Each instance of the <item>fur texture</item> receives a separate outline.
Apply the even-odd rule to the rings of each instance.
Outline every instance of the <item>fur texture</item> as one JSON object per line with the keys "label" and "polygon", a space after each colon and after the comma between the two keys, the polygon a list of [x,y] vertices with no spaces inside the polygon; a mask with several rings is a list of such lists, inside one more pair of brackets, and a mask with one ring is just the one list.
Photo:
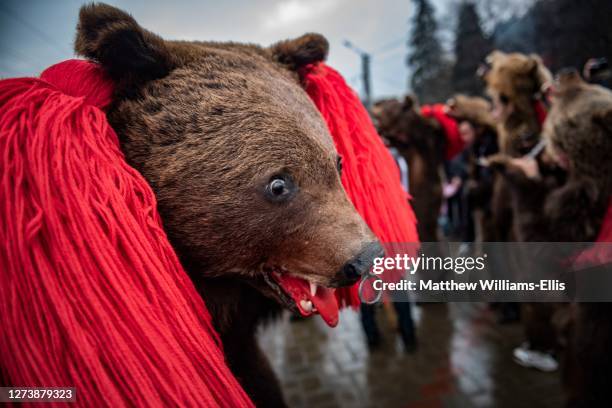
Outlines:
{"label": "fur texture", "polygon": [[[496,50],[487,57],[487,65],[483,77],[487,85],[487,91],[493,99],[493,118],[497,121],[498,143],[501,154],[512,157],[518,157],[529,152],[540,140],[542,127],[538,120],[535,103],[551,80],[552,76],[539,57],[535,55],[526,55],[517,53],[507,54]],[[492,213],[494,229],[495,233],[491,240],[503,242],[517,240],[516,215],[511,204],[511,193],[506,181],[502,178],[496,176],[493,184]]]}
{"label": "fur texture", "polygon": [[554,93],[552,107],[544,126],[543,136],[547,143],[547,152],[564,176],[553,180],[543,176],[536,179],[527,178],[521,169],[515,167],[507,156],[498,158],[494,161],[496,166],[502,165],[505,176],[512,186],[520,219],[519,227],[524,241],[594,242],[601,225],[612,190],[611,166],[607,152],[612,151],[612,115],[612,92],[596,85],[588,85],[579,78],[577,73],[568,73],[560,76]]}
{"label": "fur texture", "polygon": [[498,130],[500,141],[500,151],[511,156],[517,156],[525,153],[538,142],[541,128],[534,108],[535,104],[552,80],[552,76],[537,55],[525,55],[517,53],[507,54],[499,51],[495,51],[487,57],[488,67],[483,76],[487,86],[487,90],[493,99],[495,119],[499,122]]}
{"label": "fur texture", "polygon": [[[327,41],[319,35],[309,34],[294,40],[283,41],[269,48],[243,44],[167,41],[141,28],[130,15],[107,5],[95,4],[81,8],[76,41],[77,52],[102,64],[119,85],[108,117],[119,136],[128,162],[143,174],[154,190],[165,230],[191,277],[200,288],[221,337],[230,367],[257,406],[283,406],[284,402],[276,379],[255,340],[255,329],[261,321],[279,311],[281,305],[297,309],[268,284],[266,276],[272,271],[290,272],[322,286],[335,287],[353,283],[342,271],[347,262],[360,253],[365,245],[376,240],[348,200],[340,182],[337,155],[325,123],[314,105],[301,87],[295,70],[323,59],[327,52]],[[285,188],[280,198],[271,195],[271,180],[284,179]]]}
{"label": "fur texture", "polygon": [[445,140],[443,132],[439,125],[434,120],[421,116],[418,111],[418,107],[412,98],[408,96],[402,101],[391,99],[379,101],[374,105],[372,112],[379,134],[388,140],[390,144],[398,149],[408,163],[410,192],[413,198],[411,202],[418,221],[417,227],[419,236],[422,242],[437,242],[437,219],[442,200],[441,173],[441,166],[444,158]]}
{"label": "fur texture", "polygon": [[455,95],[447,101],[447,105],[449,108],[449,114],[459,121],[465,120],[476,126],[480,126],[489,130],[496,130],[497,125],[492,114],[492,106],[490,102],[483,98],[479,97],[474,97],[461,94]]}
{"label": "fur texture", "polygon": [[[544,137],[547,141],[548,152],[567,173],[565,182],[549,185],[544,177],[535,179],[529,178],[507,158],[498,159],[513,190],[515,204],[520,218],[519,229],[526,240],[541,241],[593,242],[600,231],[612,192],[611,165],[608,154],[612,151],[612,92],[599,86],[585,84],[575,72],[568,72],[559,76],[553,96],[552,108],[544,126]],[[608,347],[612,339],[612,322],[609,304],[572,304],[573,312],[565,356],[564,375],[568,390],[568,407],[601,407],[609,405],[609,374],[612,370]]]}

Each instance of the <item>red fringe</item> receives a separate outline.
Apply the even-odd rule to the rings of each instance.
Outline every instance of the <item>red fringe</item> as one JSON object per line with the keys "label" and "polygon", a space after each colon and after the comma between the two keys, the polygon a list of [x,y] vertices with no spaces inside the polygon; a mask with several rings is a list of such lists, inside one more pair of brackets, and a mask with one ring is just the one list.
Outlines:
{"label": "red fringe", "polygon": [[612,242],[612,199],[611,199],[605,216],[597,238],[595,242],[601,243],[608,242]]}
{"label": "red fringe", "polygon": [[433,105],[425,105],[421,107],[421,113],[423,116],[435,119],[443,129],[446,140],[445,160],[451,160],[465,149],[465,144],[463,141],[459,132],[457,121],[452,117],[446,113],[445,104],[435,104]]}
{"label": "red fringe", "polygon": [[[343,159],[343,169],[342,182],[350,200],[374,233],[385,244],[419,242],[414,213],[408,201],[409,197],[401,185],[398,168],[390,153],[375,130],[369,115],[357,96],[337,71],[324,64],[306,67],[302,74],[303,83],[306,90],[326,121],[338,152]],[[358,306],[360,302],[355,284],[354,286],[336,291],[339,303],[346,306]]]}
{"label": "red fringe", "polygon": [[540,100],[536,100],[533,105],[534,109],[538,122],[542,127],[546,119],[548,113],[546,107],[542,101]]}
{"label": "red fringe", "polygon": [[109,104],[113,87],[97,65],[83,61],[68,61],[49,68],[40,79],[24,78],[0,81],[0,280],[0,367],[14,386],[75,386],[79,406],[252,406],[250,401],[226,365],[221,347],[206,307],[179,262],[162,228],[153,192],[139,173],[126,164],[115,133],[110,127],[101,108]]}

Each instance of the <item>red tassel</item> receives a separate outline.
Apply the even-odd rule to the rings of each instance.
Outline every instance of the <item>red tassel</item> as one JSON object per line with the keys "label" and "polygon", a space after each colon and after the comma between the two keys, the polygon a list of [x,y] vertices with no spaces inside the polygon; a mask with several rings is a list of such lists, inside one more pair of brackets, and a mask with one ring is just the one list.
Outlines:
{"label": "red tassel", "polygon": [[608,242],[612,242],[612,199],[611,199],[598,235],[596,242],[601,243]]}
{"label": "red tassel", "polygon": [[113,87],[97,65],[83,61],[68,61],[50,68],[41,76],[44,80],[25,78],[0,81],[0,295],[0,362],[12,386],[75,386],[79,406],[252,406],[250,401],[226,365],[221,347],[206,307],[179,262],[162,228],[153,193],[141,175],[125,163],[115,132],[110,128],[101,107],[109,105]]}
{"label": "red tassel", "polygon": [[538,122],[542,127],[547,117],[547,111],[546,107],[542,101],[541,100],[537,100],[535,101],[534,102],[534,109]]}
{"label": "red tassel", "polygon": [[[338,152],[343,160],[343,169],[342,182],[350,200],[376,236],[384,243],[418,243],[415,215],[408,201],[409,197],[401,186],[398,168],[390,153],[375,130],[369,115],[357,96],[337,71],[324,64],[307,67],[302,74],[305,89],[321,113],[327,124]],[[360,302],[356,286],[335,291],[340,304],[348,306],[358,306]]]}
{"label": "red tassel", "polygon": [[445,160],[451,160],[465,149],[465,145],[458,129],[457,121],[452,117],[446,113],[445,105],[441,104],[436,104],[432,105],[425,105],[421,107],[421,115],[435,119],[443,129],[446,140]]}

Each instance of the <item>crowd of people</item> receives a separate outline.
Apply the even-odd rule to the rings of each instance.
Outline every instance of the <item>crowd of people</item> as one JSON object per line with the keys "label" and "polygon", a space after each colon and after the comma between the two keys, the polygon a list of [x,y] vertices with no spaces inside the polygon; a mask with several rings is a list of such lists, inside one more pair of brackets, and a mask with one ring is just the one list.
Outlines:
{"label": "crowd of people", "polygon": [[[609,242],[610,204],[612,180],[610,157],[612,150],[612,93],[608,90],[611,74],[607,61],[600,57],[588,61],[582,70],[564,69],[554,77],[537,55],[509,54],[496,51],[490,54],[478,73],[486,84],[487,96],[457,95],[444,103],[419,107],[413,98],[381,100],[373,106],[372,115],[380,134],[407,162],[408,184],[422,242],[444,240],[461,242],[457,256],[473,255],[479,242]],[[514,360],[521,365],[551,372],[561,367],[568,394],[568,406],[605,406],[608,373],[612,373],[612,361],[603,350],[612,337],[612,318],[606,315],[606,304],[493,303],[489,306],[497,313],[500,324],[521,322],[525,329],[525,342],[514,350]],[[505,259],[493,259],[493,267],[507,267]],[[365,328],[370,342],[375,343],[371,338],[369,324]]]}

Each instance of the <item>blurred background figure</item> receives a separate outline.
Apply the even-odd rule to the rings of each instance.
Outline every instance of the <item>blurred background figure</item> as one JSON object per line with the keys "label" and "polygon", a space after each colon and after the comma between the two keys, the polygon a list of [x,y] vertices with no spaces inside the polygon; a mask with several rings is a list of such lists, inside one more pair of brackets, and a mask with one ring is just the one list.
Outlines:
{"label": "blurred background figure", "polygon": [[585,64],[583,68],[583,76],[586,81],[595,84],[610,88],[610,80],[612,76],[612,72],[609,65],[607,58],[590,58]]}
{"label": "blurred background figure", "polygon": [[479,232],[481,241],[489,241],[493,239],[493,227],[491,204],[493,189],[493,175],[492,170],[481,164],[486,158],[498,152],[498,146],[496,125],[491,113],[491,105],[485,98],[457,95],[447,101],[447,113],[459,122],[459,132],[466,148],[452,161],[458,167],[457,171],[460,185],[458,198],[461,218],[459,233],[459,238],[462,243],[459,250],[459,256],[465,256],[473,253],[473,245]]}
{"label": "blurred background figure", "polygon": [[437,220],[442,198],[441,193],[441,170],[446,148],[446,140],[444,132],[435,120],[425,117],[420,113],[420,109],[412,97],[406,96],[402,101],[395,99],[386,99],[375,102],[371,112],[373,119],[379,133],[406,161],[408,168],[408,184],[412,198],[411,203],[415,212],[418,222],[417,228],[421,242],[434,242],[438,240],[438,229]]}
{"label": "blurred background figure", "polygon": [[[406,293],[405,298],[395,299],[391,303],[396,314],[395,322],[406,353],[412,353],[416,351],[417,345],[417,340],[411,307],[411,301]],[[382,337],[376,318],[377,309],[381,308],[384,305],[362,303],[360,307],[361,315],[361,322],[366,338],[367,344],[370,350],[378,349],[381,345]],[[410,193],[410,185],[409,168],[408,163],[404,157],[397,148],[391,146],[388,139],[384,138],[382,139],[392,155],[397,165],[402,187],[408,193]]]}

